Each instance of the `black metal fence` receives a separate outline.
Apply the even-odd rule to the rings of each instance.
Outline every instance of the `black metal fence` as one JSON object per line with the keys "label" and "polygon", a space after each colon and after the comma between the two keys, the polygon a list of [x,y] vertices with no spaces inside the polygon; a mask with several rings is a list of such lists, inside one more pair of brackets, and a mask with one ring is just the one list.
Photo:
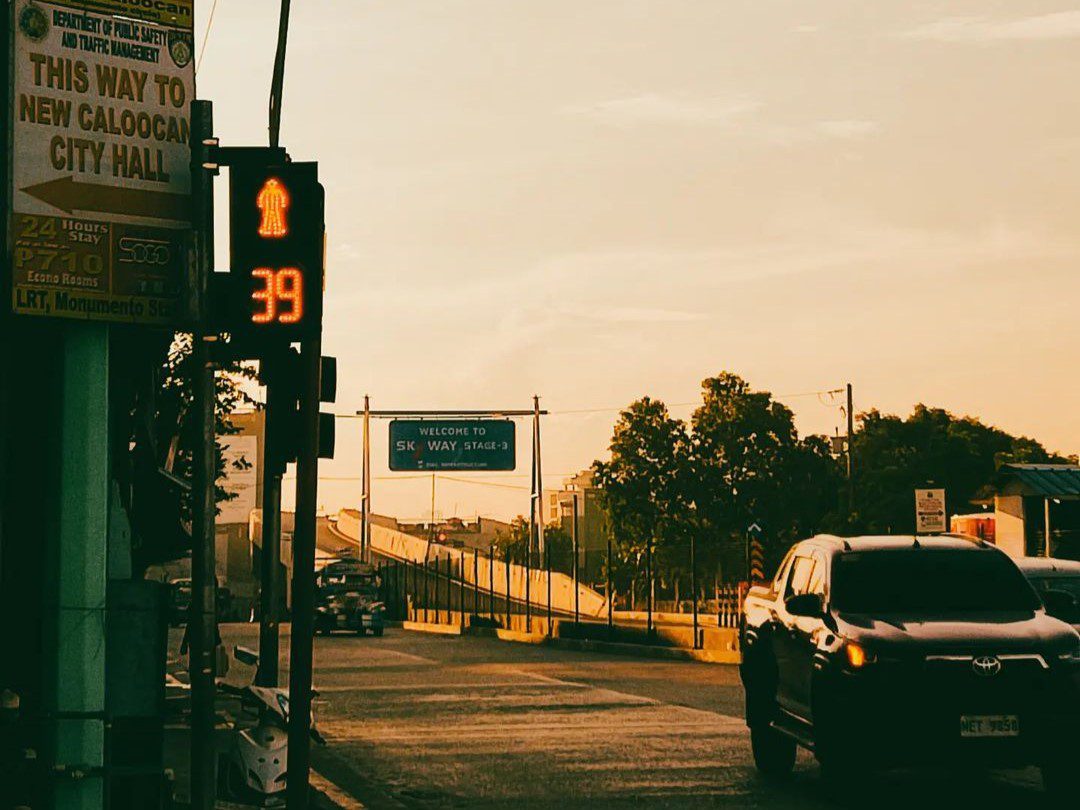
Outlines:
{"label": "black metal fence", "polygon": [[[609,603],[606,617],[582,617],[577,597],[577,572],[573,570],[575,596],[573,610],[552,605],[550,555],[546,555],[547,592],[516,594],[512,587],[510,562],[482,551],[461,549],[449,554],[444,553],[425,562],[386,560],[378,563],[382,597],[391,620],[431,623],[509,627],[515,623],[514,616],[524,616],[524,629],[532,631],[533,619],[546,618],[546,630],[550,633],[553,618],[571,618],[576,622],[606,622],[610,631],[618,623],[644,622],[651,635],[658,619],[670,623],[692,625],[696,645],[700,627],[738,628],[743,594],[738,585],[713,582],[709,598],[697,588],[692,599],[658,599],[655,580],[641,604],[629,593],[615,596]],[[617,621],[615,613],[631,610]],[[610,581],[605,581],[599,589],[610,589]],[[660,614],[686,614],[679,618]],[[526,567],[526,582],[531,581]]]}
{"label": "black metal fence", "polygon": [[[381,596],[390,619],[440,623],[462,621],[465,616],[473,617],[472,622],[486,618],[492,625],[507,625],[512,615],[530,615],[546,606],[528,603],[513,595],[507,566],[505,582],[497,582],[493,556],[470,552],[460,554],[457,559],[447,555],[422,562],[389,560],[376,564],[380,578]],[[480,577],[480,565],[488,568],[487,577]],[[473,568],[471,577],[464,576],[466,566]],[[553,612],[550,601],[545,608],[549,614]],[[564,611],[553,611],[565,615]]]}

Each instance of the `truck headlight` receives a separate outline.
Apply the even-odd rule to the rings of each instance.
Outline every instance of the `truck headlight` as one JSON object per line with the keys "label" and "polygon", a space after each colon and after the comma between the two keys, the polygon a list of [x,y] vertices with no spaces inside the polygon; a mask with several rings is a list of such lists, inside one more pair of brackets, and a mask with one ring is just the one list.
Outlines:
{"label": "truck headlight", "polygon": [[876,658],[873,654],[867,651],[865,647],[855,642],[849,641],[844,643],[844,659],[849,669],[854,670],[861,670],[866,666],[875,662]]}

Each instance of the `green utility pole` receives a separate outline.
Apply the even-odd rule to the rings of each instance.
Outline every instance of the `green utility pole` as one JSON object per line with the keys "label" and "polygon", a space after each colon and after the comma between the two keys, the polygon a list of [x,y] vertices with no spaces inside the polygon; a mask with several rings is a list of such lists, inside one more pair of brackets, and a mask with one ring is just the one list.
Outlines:
{"label": "green utility pole", "polygon": [[[56,552],[52,563],[55,580],[54,614],[48,623],[49,645],[55,652],[50,674],[53,762],[67,771],[91,771],[104,765],[106,547],[108,528],[109,481],[109,326],[93,324],[71,324],[65,327],[61,399],[60,471]],[[89,778],[58,780],[53,805],[58,810],[98,810],[104,806],[104,784],[99,771]]]}

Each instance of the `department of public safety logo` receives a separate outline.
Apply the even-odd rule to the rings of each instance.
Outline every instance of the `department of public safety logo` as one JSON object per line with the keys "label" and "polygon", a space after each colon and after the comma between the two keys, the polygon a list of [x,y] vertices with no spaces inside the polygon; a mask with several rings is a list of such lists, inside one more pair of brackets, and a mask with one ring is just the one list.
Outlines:
{"label": "department of public safety logo", "polygon": [[48,16],[40,7],[33,3],[29,3],[20,10],[18,21],[19,29],[29,39],[36,42],[44,40],[49,33],[50,27]]}
{"label": "department of public safety logo", "polygon": [[188,32],[170,30],[167,37],[168,47],[171,58],[177,67],[182,68],[186,67],[190,62],[193,55],[193,41],[192,34]]}

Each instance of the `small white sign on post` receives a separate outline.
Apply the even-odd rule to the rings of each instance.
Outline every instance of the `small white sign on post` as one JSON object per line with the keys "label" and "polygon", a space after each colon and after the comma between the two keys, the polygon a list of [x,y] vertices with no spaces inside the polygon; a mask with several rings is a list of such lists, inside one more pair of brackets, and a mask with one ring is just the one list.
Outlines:
{"label": "small white sign on post", "polygon": [[939,534],[947,531],[947,523],[945,507],[945,490],[938,488],[933,489],[915,489],[916,525],[916,534]]}
{"label": "small white sign on post", "polygon": [[258,458],[258,438],[253,435],[232,435],[221,438],[222,455],[225,465],[225,473],[222,489],[235,497],[220,503],[217,524],[249,524],[250,513],[257,508]]}

